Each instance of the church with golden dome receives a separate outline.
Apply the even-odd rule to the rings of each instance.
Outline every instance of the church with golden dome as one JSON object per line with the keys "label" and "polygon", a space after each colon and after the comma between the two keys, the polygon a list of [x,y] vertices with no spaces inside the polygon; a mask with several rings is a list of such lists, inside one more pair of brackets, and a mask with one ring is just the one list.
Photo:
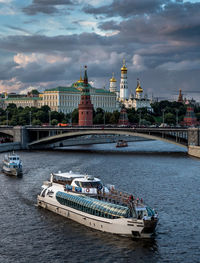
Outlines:
{"label": "church with golden dome", "polygon": [[140,108],[146,108],[150,111],[152,111],[152,108],[150,104],[151,103],[150,99],[148,99],[147,95],[143,95],[143,89],[141,86],[140,81],[141,80],[137,79],[137,83],[134,94],[131,92],[129,96],[128,82],[127,73],[128,69],[125,63],[125,60],[123,60],[123,65],[121,68],[120,90],[120,92],[117,91],[117,82],[115,78],[114,77],[114,72],[112,77],[110,80],[110,92],[112,92],[116,93],[117,100],[123,105],[127,108],[133,108],[136,110]]}

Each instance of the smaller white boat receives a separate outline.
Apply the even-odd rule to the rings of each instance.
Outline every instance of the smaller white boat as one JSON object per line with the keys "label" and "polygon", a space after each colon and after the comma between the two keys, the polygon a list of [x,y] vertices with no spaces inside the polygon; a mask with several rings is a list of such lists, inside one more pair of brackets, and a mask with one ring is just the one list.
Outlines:
{"label": "smaller white boat", "polygon": [[116,145],[117,149],[119,147],[127,147],[128,145],[128,143],[124,140],[118,140],[117,144]]}
{"label": "smaller white boat", "polygon": [[22,175],[22,162],[19,156],[13,152],[14,153],[7,155],[7,153],[4,157],[2,169],[5,174],[11,175],[18,176]]}

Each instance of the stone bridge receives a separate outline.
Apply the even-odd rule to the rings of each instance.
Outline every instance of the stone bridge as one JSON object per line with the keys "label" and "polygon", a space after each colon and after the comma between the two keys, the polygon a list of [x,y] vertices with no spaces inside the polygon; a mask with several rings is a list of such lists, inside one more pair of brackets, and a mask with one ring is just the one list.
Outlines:
{"label": "stone bridge", "polygon": [[[82,136],[91,135],[121,135],[136,136],[145,138],[150,139],[159,140],[170,143],[189,148],[188,153],[196,156],[196,154],[191,154],[200,148],[200,132],[199,128],[188,128],[190,129],[182,128],[138,128],[116,127],[94,127],[96,126],[88,127],[56,127],[52,126],[42,127],[26,126],[24,127],[0,127],[0,134],[6,134],[13,137],[13,142],[20,142],[22,149],[49,148],[53,147],[54,144],[65,140]],[[199,158],[200,156],[200,149],[199,151]]]}

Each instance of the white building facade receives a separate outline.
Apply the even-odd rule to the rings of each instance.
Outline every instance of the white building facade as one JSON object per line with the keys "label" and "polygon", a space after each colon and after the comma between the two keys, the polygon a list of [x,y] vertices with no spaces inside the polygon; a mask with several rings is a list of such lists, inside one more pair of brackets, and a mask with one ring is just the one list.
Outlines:
{"label": "white building facade", "polygon": [[[77,109],[80,102],[81,96],[81,91],[83,82],[81,78],[80,80],[75,83],[70,87],[58,87],[54,89],[49,89],[44,91],[43,96],[43,105],[47,105],[53,110],[60,112],[66,113],[70,113],[75,109]],[[120,109],[119,103],[117,100],[116,96],[117,96],[115,92],[110,92],[109,90],[103,89],[97,89],[89,85],[91,101],[95,110],[98,108],[102,108],[104,111],[108,112],[112,112]]]}
{"label": "white building facade", "polygon": [[120,88],[120,101],[122,101],[122,102],[127,99],[128,99],[128,88],[127,73],[127,67],[125,65],[125,59],[123,62],[123,67],[121,69],[121,73]]}

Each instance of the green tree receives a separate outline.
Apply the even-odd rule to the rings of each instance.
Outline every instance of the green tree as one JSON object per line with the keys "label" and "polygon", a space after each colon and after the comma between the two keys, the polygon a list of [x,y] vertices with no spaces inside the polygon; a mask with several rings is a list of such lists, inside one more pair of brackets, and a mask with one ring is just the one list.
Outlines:
{"label": "green tree", "polygon": [[37,119],[33,119],[32,122],[33,127],[34,126],[41,125],[41,121]]}
{"label": "green tree", "polygon": [[174,114],[170,113],[166,113],[168,114],[165,114],[165,122],[168,124],[175,124],[176,122],[176,120]]}
{"label": "green tree", "polygon": [[118,111],[114,111],[111,116],[109,121],[110,121],[111,124],[118,124],[118,122],[120,114]]}
{"label": "green tree", "polygon": [[58,120],[57,119],[53,119],[51,122],[51,125],[55,125],[54,126],[58,124]]}
{"label": "green tree", "polygon": [[78,118],[79,112],[78,114],[78,109],[74,109],[72,113],[72,123],[78,123]]}

